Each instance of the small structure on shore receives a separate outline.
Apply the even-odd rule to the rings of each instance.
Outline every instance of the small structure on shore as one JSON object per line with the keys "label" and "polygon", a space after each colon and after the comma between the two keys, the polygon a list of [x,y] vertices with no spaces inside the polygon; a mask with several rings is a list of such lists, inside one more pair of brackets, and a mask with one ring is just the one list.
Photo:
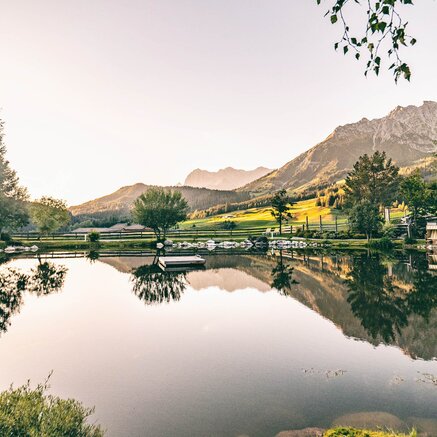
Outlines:
{"label": "small structure on shore", "polygon": [[432,245],[433,246],[437,246],[437,222],[428,222],[426,226],[426,239],[427,243]]}
{"label": "small structure on shore", "polygon": [[205,259],[197,255],[193,256],[162,256],[158,258],[158,264],[164,269],[174,267],[202,266],[206,263]]}

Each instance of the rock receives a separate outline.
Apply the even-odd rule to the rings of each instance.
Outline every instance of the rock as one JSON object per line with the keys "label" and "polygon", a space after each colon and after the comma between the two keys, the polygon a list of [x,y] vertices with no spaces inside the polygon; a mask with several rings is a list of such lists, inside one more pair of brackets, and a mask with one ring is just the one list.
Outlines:
{"label": "rock", "polygon": [[325,430],[320,428],[303,428],[305,429],[297,430],[293,430],[283,431],[277,434],[275,437],[322,437]]}
{"label": "rock", "polygon": [[344,426],[348,426],[358,428],[376,429],[381,428],[391,429],[397,431],[408,431],[409,428],[406,423],[396,416],[392,414],[384,412],[357,412],[359,413],[346,414],[334,420],[331,427]]}

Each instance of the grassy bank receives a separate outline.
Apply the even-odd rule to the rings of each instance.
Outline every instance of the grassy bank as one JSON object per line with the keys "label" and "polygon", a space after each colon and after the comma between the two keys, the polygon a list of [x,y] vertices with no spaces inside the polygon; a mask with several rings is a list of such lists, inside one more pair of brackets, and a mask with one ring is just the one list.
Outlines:
{"label": "grassy bank", "polygon": [[413,430],[410,434],[404,434],[388,431],[380,431],[340,427],[328,430],[324,433],[324,437],[414,437],[418,434]]}
{"label": "grassy bank", "polygon": [[[193,227],[201,229],[220,229],[223,225],[225,221],[231,220],[237,225],[237,229],[242,229],[258,227],[271,228],[275,228],[278,226],[272,216],[270,207],[260,207],[239,211],[235,211],[199,219],[187,220],[180,225],[181,229],[189,229]],[[333,225],[336,219],[338,226],[346,225],[347,219],[345,212],[330,207],[316,206],[316,199],[309,199],[297,202],[292,208],[291,212],[293,216],[289,223],[294,226],[298,226],[305,222],[307,216],[309,223],[318,225],[320,216],[324,224],[329,225]],[[392,209],[391,214],[392,220],[400,219],[404,213],[399,209]]]}
{"label": "grassy bank", "polygon": [[[155,247],[156,243],[156,239],[146,238],[141,239],[118,240],[101,241],[98,243],[90,243],[89,241],[73,240],[63,240],[59,239],[53,240],[29,240],[23,239],[15,241],[16,245],[30,246],[35,245],[42,251],[49,250],[76,250],[121,249],[123,250],[149,248]],[[370,247],[366,239],[306,239],[308,243],[316,242],[330,248],[337,249],[362,249]],[[230,240],[240,242],[245,240],[248,236],[241,236],[233,237],[229,236],[223,237],[217,237],[210,235],[209,237],[195,238],[185,238],[173,239],[174,242],[184,242],[182,241],[194,242],[205,241],[209,239],[213,239],[217,242]],[[410,249],[414,250],[424,245],[425,240],[418,240],[417,244],[413,245],[405,245],[403,240],[393,240],[393,249]],[[380,240],[375,239],[371,241],[373,245]],[[281,238],[288,239],[290,235],[285,235]],[[378,249],[376,246],[372,249]],[[281,239],[279,237],[274,239]]]}

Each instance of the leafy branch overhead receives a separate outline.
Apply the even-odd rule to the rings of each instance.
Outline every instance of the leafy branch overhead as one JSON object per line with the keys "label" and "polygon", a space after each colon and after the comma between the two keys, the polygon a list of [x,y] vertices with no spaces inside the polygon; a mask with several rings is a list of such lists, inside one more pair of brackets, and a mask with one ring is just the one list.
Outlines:
{"label": "leafy branch overhead", "polygon": [[[341,48],[345,56],[349,51],[355,54],[355,59],[359,60],[363,51],[368,52],[365,75],[371,70],[377,75],[379,74],[383,58],[385,55],[391,63],[388,69],[393,71],[395,82],[401,77],[410,80],[411,74],[409,65],[401,58],[400,51],[401,47],[413,46],[416,42],[415,38],[407,33],[407,23],[399,13],[399,8],[403,5],[413,5],[412,0],[326,0],[332,4],[324,16],[329,16],[332,24],[340,23],[343,27],[342,37],[333,45],[336,50]],[[365,3],[367,17],[365,27],[358,35],[351,29],[347,15],[353,8],[361,6]],[[323,0],[316,0],[317,4],[321,4]]]}

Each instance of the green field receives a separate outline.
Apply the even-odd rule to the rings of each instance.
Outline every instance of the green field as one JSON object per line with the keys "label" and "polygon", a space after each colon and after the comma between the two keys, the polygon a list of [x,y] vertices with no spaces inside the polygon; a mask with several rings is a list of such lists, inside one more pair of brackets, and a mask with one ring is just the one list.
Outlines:
{"label": "green field", "polygon": [[[238,211],[207,217],[208,218],[188,220],[180,224],[180,229],[188,229],[194,227],[200,229],[220,229],[225,221],[233,221],[237,225],[236,229],[261,228],[276,228],[278,225],[272,216],[270,207],[261,207]],[[339,227],[347,222],[347,218],[345,212],[340,210],[336,210],[329,207],[315,206],[316,199],[308,199],[296,203],[291,210],[293,217],[288,223],[290,225],[302,225],[308,216],[309,224],[314,226],[319,224],[319,218],[321,215],[323,224],[330,225],[334,224],[336,216]],[[398,219],[403,216],[403,212],[393,208],[391,215],[392,219]]]}

